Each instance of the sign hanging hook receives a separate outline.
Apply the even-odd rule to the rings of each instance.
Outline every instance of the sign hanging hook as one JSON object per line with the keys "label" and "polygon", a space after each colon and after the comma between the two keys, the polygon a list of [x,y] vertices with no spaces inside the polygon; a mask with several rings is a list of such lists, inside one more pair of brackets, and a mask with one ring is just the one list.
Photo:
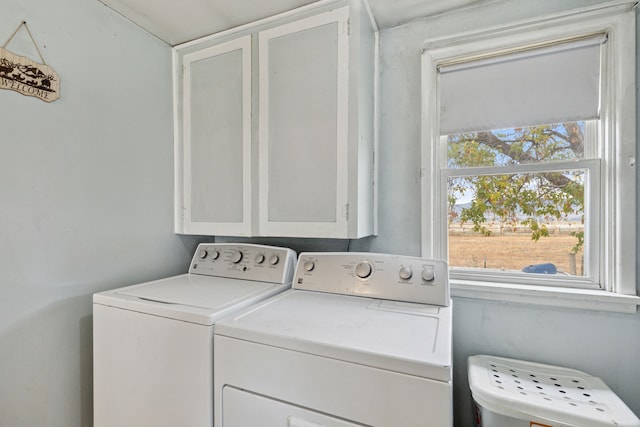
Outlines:
{"label": "sign hanging hook", "polygon": [[6,48],[16,35],[20,29],[24,26],[41,60],[43,64],[47,65],[39,48],[34,38],[27,25],[27,21],[22,21],[22,22],[13,33],[2,47],[4,49]]}

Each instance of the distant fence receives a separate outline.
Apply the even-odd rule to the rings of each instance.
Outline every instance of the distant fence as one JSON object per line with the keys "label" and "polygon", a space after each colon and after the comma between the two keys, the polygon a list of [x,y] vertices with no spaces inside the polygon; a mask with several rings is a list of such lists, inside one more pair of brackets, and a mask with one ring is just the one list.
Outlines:
{"label": "distant fence", "polygon": [[[532,232],[528,226],[507,224],[495,222],[482,224],[492,235],[529,234]],[[549,231],[549,235],[571,235],[576,232],[580,232],[584,230],[584,224],[577,222],[551,222],[543,223]],[[474,229],[473,223],[466,223],[454,222],[449,225],[449,235],[467,235],[478,234]]]}

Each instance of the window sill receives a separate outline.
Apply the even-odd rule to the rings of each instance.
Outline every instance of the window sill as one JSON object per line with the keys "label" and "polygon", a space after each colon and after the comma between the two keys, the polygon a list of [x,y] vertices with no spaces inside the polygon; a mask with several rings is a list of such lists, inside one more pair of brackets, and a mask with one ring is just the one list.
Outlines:
{"label": "window sill", "polygon": [[455,297],[498,301],[557,307],[624,313],[636,313],[636,308],[640,303],[640,297],[620,294],[597,290],[574,289],[566,288],[559,289],[541,286],[521,285],[514,285],[495,283],[488,284],[480,282],[457,280],[451,280],[451,296]]}

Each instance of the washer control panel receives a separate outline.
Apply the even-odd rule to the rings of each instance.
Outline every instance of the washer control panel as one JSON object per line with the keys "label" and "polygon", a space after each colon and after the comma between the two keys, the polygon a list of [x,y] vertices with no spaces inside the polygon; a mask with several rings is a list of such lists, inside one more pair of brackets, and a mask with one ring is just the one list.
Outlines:
{"label": "washer control panel", "polygon": [[297,257],[293,249],[253,244],[201,243],[194,254],[188,273],[194,274],[268,282],[279,283],[291,283]]}
{"label": "washer control panel", "polygon": [[293,283],[294,289],[300,289],[418,303],[446,306],[450,304],[448,269],[446,261],[415,257],[370,253],[318,253],[302,252],[299,257]]}

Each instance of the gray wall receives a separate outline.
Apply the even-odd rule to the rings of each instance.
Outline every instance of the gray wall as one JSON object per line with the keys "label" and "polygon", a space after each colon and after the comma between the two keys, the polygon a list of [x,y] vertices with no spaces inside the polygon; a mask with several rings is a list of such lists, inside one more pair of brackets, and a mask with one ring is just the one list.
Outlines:
{"label": "gray wall", "polygon": [[[170,48],[94,0],[4,0],[0,17],[0,45],[5,42],[22,21],[26,20],[46,60],[60,75],[62,98],[51,104],[7,90],[0,90],[0,425],[8,427],[71,427],[92,425],[92,344],[91,293],[185,271],[193,249],[192,239],[173,236],[173,169],[171,77]],[[12,51],[30,51],[28,38],[20,36],[7,47]]]}

